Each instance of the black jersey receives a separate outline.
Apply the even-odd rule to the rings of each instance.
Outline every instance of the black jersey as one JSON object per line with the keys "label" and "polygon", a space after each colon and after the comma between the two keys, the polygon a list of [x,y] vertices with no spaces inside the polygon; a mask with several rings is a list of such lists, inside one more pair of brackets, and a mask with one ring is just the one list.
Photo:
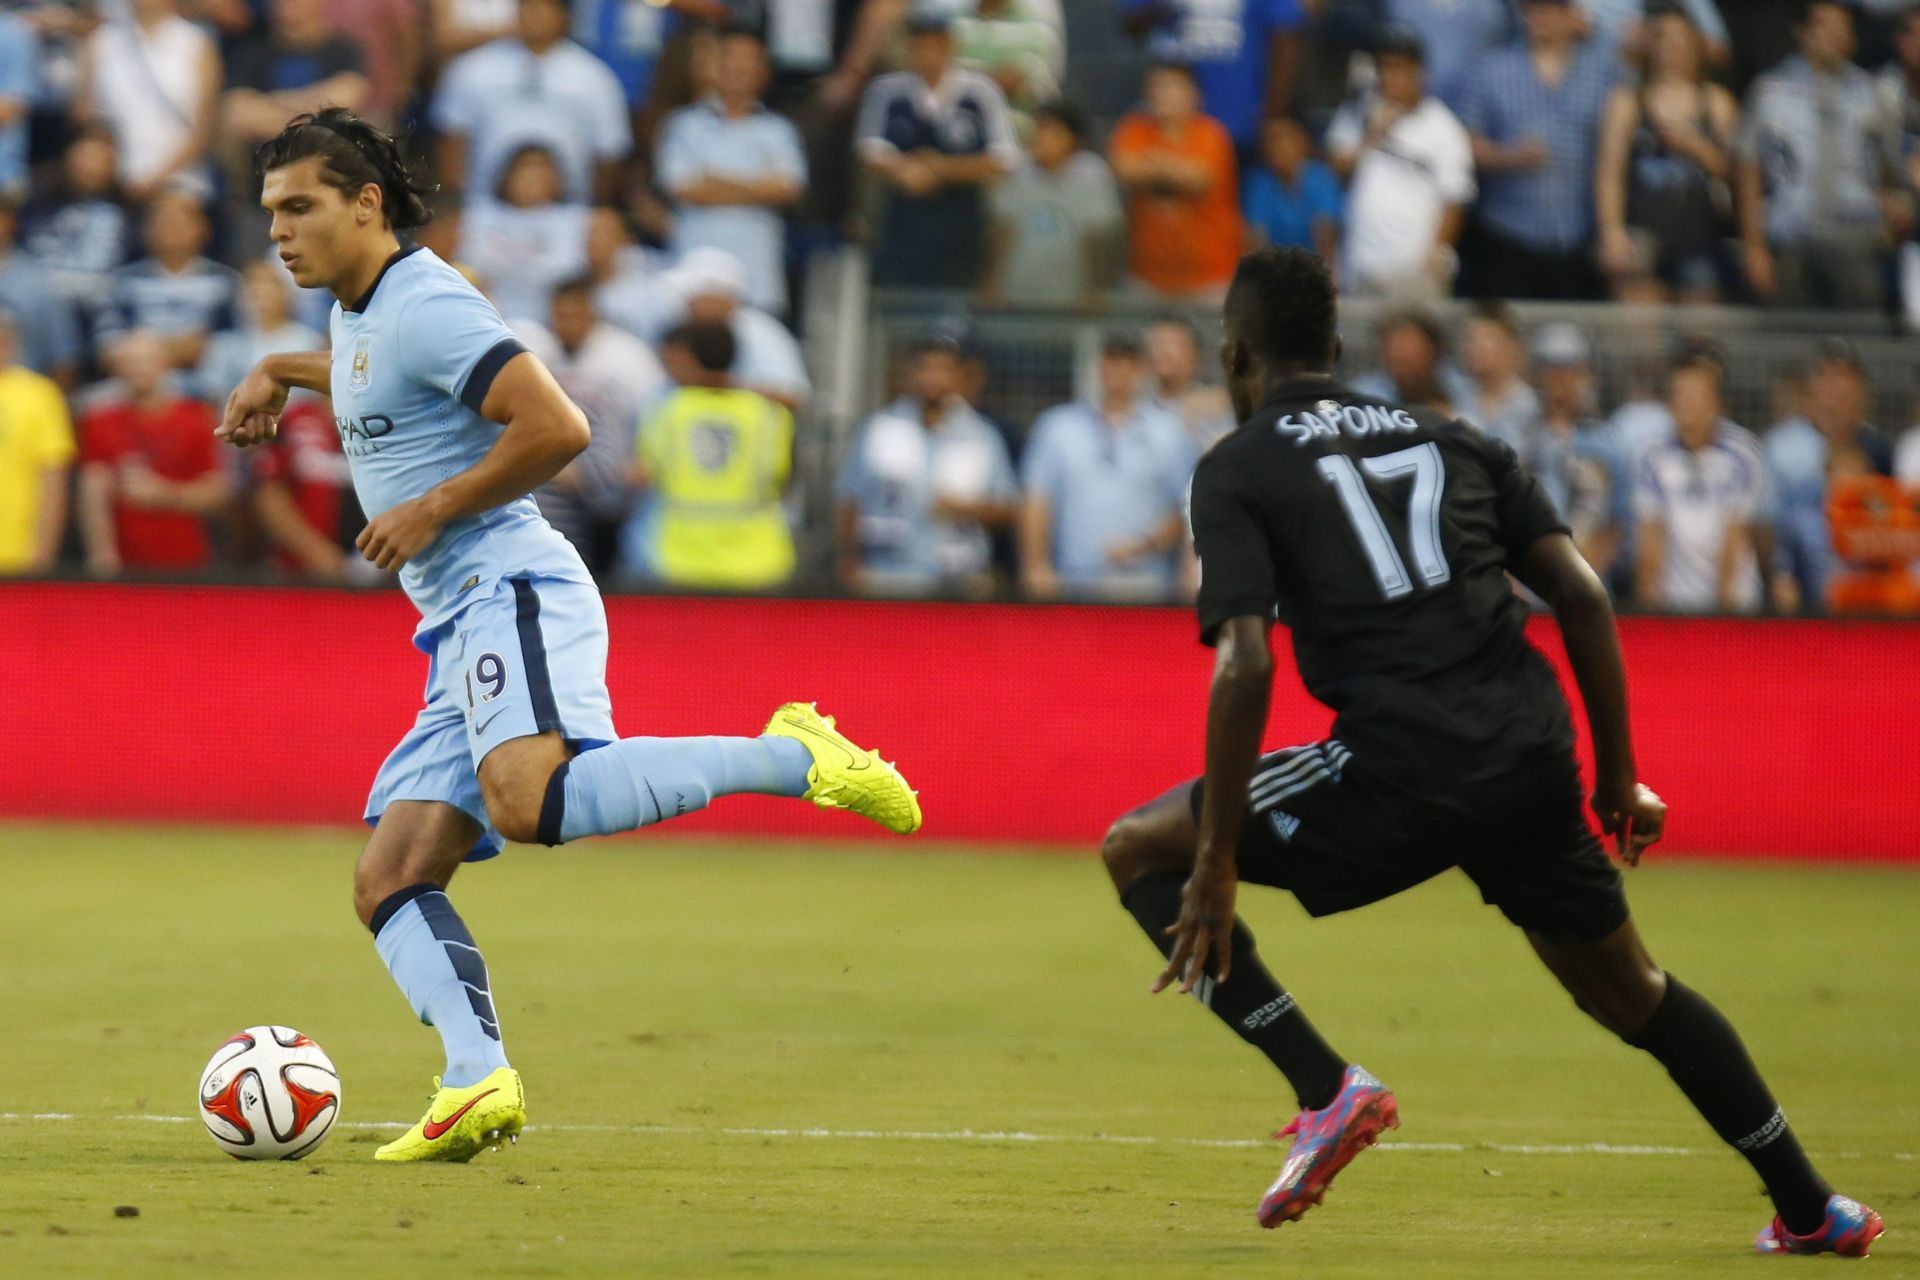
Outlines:
{"label": "black jersey", "polygon": [[1535,539],[1566,528],[1551,502],[1507,445],[1440,415],[1357,393],[1325,377],[1306,377],[1284,384],[1253,416],[1200,460],[1193,481],[1190,516],[1202,574],[1198,605],[1202,639],[1211,645],[1221,624],[1240,615],[1275,619],[1291,630],[1298,669],[1310,694],[1339,713],[1335,733],[1355,750],[1410,779],[1471,780],[1507,773],[1548,751],[1569,752],[1573,738],[1567,703],[1552,668],[1523,638],[1528,608],[1513,592],[1505,570]]}

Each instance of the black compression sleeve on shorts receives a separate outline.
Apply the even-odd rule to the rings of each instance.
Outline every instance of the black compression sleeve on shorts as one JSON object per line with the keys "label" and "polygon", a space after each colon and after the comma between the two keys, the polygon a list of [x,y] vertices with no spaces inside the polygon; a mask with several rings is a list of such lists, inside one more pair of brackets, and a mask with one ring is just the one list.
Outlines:
{"label": "black compression sleeve on shorts", "polygon": [[[1288,1079],[1303,1109],[1319,1109],[1330,1103],[1338,1093],[1348,1064],[1323,1040],[1289,993],[1283,990],[1260,961],[1251,931],[1236,917],[1230,946],[1231,962],[1227,981],[1218,983],[1205,976],[1195,986],[1194,995],[1243,1039],[1263,1052]],[[1178,919],[1186,873],[1163,871],[1150,873],[1125,890],[1121,901],[1164,955],[1170,955],[1172,943],[1164,931]]]}

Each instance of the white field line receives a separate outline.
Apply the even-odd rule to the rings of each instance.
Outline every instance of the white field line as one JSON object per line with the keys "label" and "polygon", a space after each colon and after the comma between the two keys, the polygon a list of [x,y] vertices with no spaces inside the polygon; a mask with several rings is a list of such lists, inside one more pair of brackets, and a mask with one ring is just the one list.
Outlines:
{"label": "white field line", "polygon": [[[860,1141],[882,1140],[907,1142],[1077,1144],[1184,1147],[1218,1149],[1264,1149],[1274,1147],[1273,1139],[1221,1139],[1111,1134],[1058,1134],[992,1130],[884,1130],[811,1127],[778,1128],[723,1126],[532,1124],[524,1132],[594,1133],[645,1136],[715,1136]],[[1479,1151],[1510,1155],[1569,1155],[1694,1157],[1722,1152],[1681,1146],[1596,1143],[1549,1143],[1545,1144],[1417,1142],[1382,1141],[1376,1149],[1389,1151],[1455,1153]],[[176,1124],[193,1124],[194,1117],[145,1113],[98,1117],[69,1113],[5,1113],[0,1113],[0,1122],[134,1122]],[[408,1128],[411,1122],[341,1121],[336,1127],[349,1130],[397,1131]],[[1892,1160],[1916,1161],[1915,1153],[1892,1152]],[[1828,1153],[1835,1158],[1861,1158],[1858,1152]]]}

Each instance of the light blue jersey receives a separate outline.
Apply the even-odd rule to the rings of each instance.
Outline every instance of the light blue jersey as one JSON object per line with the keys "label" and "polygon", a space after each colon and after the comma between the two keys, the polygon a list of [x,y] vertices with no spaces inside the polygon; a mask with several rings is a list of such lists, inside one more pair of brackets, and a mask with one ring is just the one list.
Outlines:
{"label": "light blue jersey", "polygon": [[[494,379],[508,361],[525,350],[483,295],[430,250],[413,246],[398,253],[360,299],[333,308],[331,385],[336,425],[362,508],[369,520],[477,464],[505,429],[478,412]],[[495,509],[448,524],[426,550],[403,567],[400,582],[423,616],[417,635],[423,640],[472,599],[487,596],[500,580],[518,575],[592,582],[575,549],[542,518],[532,497],[523,496]]]}

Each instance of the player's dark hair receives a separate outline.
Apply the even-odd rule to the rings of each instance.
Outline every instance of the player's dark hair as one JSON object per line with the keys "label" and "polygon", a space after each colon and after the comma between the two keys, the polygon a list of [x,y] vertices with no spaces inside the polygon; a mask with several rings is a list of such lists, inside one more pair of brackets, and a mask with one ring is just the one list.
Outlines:
{"label": "player's dark hair", "polygon": [[700,367],[710,373],[723,373],[731,369],[737,354],[737,343],[729,326],[721,323],[684,323],[671,330],[662,341],[662,345],[677,345],[685,348]]}
{"label": "player's dark hair", "polygon": [[311,158],[322,159],[322,180],[351,200],[368,183],[381,188],[385,217],[392,228],[399,232],[425,226],[433,216],[427,198],[436,190],[406,153],[397,138],[344,108],[332,107],[296,116],[282,131],[262,144],[254,153],[255,178],[263,179],[268,172]]}
{"label": "player's dark hair", "polygon": [[1333,362],[1337,327],[1336,292],[1326,264],[1318,255],[1296,247],[1267,247],[1242,256],[1226,298],[1225,311],[1229,334],[1246,342],[1257,357],[1270,364],[1300,366],[1315,372],[1327,370]]}

